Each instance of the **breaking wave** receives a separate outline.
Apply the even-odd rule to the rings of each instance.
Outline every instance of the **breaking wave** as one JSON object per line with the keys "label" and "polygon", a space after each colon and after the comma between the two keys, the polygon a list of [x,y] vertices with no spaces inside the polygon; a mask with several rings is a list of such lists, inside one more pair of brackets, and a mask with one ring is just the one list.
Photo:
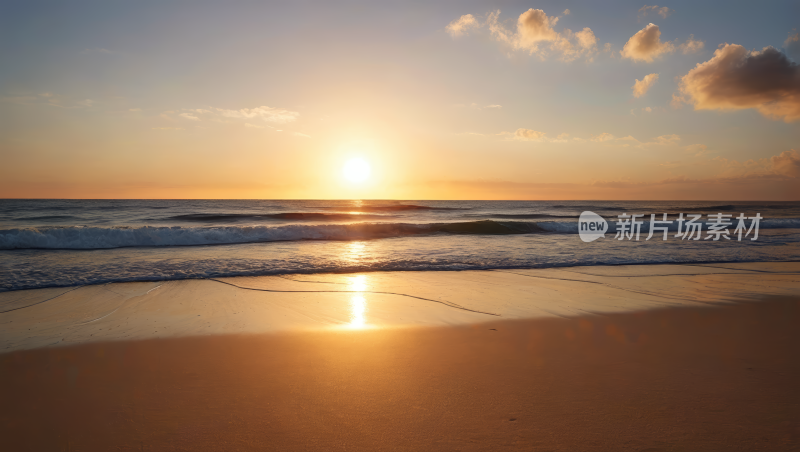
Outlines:
{"label": "breaking wave", "polygon": [[[369,223],[266,226],[164,227],[66,227],[32,228],[0,230],[0,250],[27,249],[72,249],[79,250],[139,247],[188,246],[307,240],[362,240],[430,234],[465,234],[488,235],[543,233],[556,233],[575,234],[579,231],[577,221],[550,221],[526,222],[482,220],[478,221],[422,224],[400,223]],[[800,228],[800,218],[762,220],[760,228]],[[615,223],[610,220],[608,233],[616,232]],[[649,222],[643,222],[642,232],[649,231]],[[675,223],[669,230],[675,230]]]}
{"label": "breaking wave", "polygon": [[281,220],[304,221],[333,221],[386,218],[390,218],[390,216],[384,215],[373,215],[357,213],[327,213],[305,212],[287,212],[285,213],[263,214],[219,214],[215,213],[201,214],[189,214],[172,216],[164,219],[188,222],[208,222],[206,223],[221,222],[254,221],[263,220]]}
{"label": "breaking wave", "polygon": [[322,225],[251,226],[247,227],[228,226],[210,227],[118,227],[114,228],[78,227],[33,228],[0,230],[0,250],[21,249],[106,249],[110,248],[211,245],[281,241],[314,240],[359,240],[439,233],[454,234],[515,234],[544,231],[532,223],[501,223],[490,221],[476,221],[472,222],[429,224],[382,223],[366,223]]}

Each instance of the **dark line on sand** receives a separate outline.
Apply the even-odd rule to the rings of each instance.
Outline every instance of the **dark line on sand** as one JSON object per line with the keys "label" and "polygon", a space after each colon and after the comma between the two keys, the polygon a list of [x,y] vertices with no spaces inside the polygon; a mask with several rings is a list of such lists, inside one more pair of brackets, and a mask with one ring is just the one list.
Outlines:
{"label": "dark line on sand", "polygon": [[82,286],[77,286],[60,294],[50,298],[32,304],[3,311],[0,311],[0,314],[14,311],[34,306],[54,299],[85,286],[80,285]]}
{"label": "dark line on sand", "polygon": [[320,290],[283,290],[263,289],[240,286],[232,283],[212,278],[204,278],[204,279],[221,283],[246,290],[280,293],[361,293],[382,294],[402,296],[411,298],[443,304],[450,307],[466,311],[478,313],[495,316],[502,316],[499,314],[491,313],[467,308],[452,302],[431,299],[405,294],[392,292],[370,291],[352,291]]}

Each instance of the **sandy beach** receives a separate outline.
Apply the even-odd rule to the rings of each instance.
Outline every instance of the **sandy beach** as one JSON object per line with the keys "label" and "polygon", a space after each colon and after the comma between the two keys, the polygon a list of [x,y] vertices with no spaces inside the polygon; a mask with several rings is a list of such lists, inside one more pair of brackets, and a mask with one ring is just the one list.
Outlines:
{"label": "sandy beach", "polygon": [[800,400],[795,383],[800,380],[800,263],[631,266],[471,272],[415,272],[244,278],[137,283],[0,293],[0,388],[2,437],[12,450],[332,450],[792,450],[800,447]]}

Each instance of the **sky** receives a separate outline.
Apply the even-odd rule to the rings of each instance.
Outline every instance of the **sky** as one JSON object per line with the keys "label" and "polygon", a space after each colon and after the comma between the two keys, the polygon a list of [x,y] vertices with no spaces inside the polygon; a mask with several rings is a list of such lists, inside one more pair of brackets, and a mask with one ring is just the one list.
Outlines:
{"label": "sky", "polygon": [[[7,1],[0,2],[0,198],[494,199],[559,200],[580,199],[659,200],[800,200],[800,2],[567,2],[539,1],[343,2],[321,1],[270,2],[136,1]],[[351,182],[341,170],[354,157],[369,163],[371,174],[364,182]]]}

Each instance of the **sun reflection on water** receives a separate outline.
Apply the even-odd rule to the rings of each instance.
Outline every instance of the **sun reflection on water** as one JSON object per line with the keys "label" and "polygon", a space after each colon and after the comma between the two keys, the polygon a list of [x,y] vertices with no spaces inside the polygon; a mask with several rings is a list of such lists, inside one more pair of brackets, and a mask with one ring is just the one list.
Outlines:
{"label": "sun reflection on water", "polygon": [[[358,241],[354,241],[347,244],[346,252],[343,258],[352,263],[358,262],[364,259],[365,255],[366,243]],[[353,278],[361,278],[363,281],[366,277],[364,275],[360,275]]]}

